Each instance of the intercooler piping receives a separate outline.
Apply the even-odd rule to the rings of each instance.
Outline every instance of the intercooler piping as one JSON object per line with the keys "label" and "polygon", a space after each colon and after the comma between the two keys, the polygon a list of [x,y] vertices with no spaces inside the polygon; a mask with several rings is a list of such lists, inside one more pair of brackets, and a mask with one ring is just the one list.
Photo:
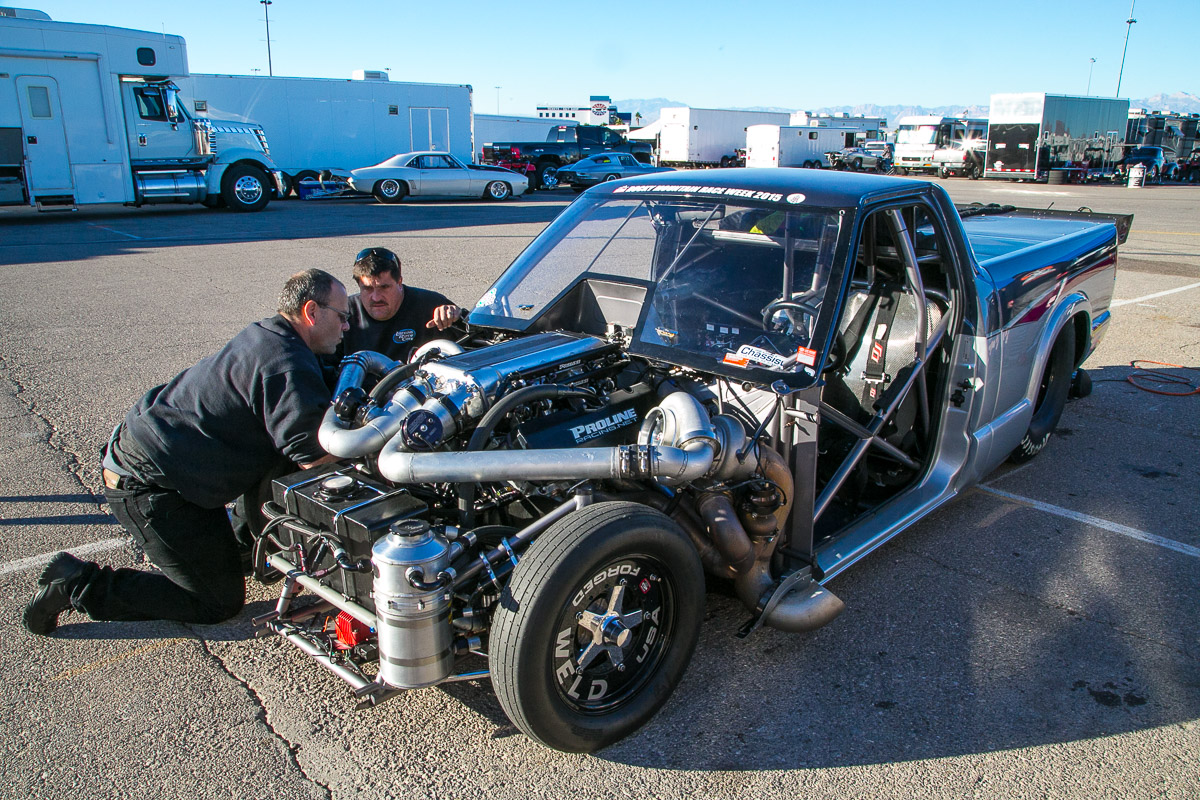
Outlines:
{"label": "intercooler piping", "polygon": [[414,452],[404,449],[402,437],[394,436],[381,451],[378,462],[380,474],[389,480],[400,484],[569,480],[596,479],[660,479],[667,483],[686,483],[704,476],[712,468],[718,449],[716,434],[703,408],[695,398],[683,392],[674,392],[654,410],[663,416],[663,445],[627,445],[605,448],[572,448],[568,449],[467,452]]}

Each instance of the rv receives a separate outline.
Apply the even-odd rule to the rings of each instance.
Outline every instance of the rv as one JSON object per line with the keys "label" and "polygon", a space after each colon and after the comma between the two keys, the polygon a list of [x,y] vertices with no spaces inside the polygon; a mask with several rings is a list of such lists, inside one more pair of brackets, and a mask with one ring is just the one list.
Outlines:
{"label": "rv", "polygon": [[935,155],[938,150],[948,148],[956,141],[962,141],[967,135],[968,130],[986,126],[987,121],[963,117],[908,116],[898,119],[895,145],[895,164],[897,172],[902,175],[911,173],[936,172],[940,169]]}
{"label": "rv", "polygon": [[208,116],[260,125],[271,132],[272,156],[282,172],[285,193],[304,178],[317,178],[322,171],[354,169],[374,165],[398,153],[430,150],[450,153],[466,163],[473,160],[472,121],[472,88],[468,85],[427,84],[389,81],[387,72],[358,70],[351,79],[311,78],[194,74],[178,83],[190,99],[190,112],[199,119]]}
{"label": "rv", "polygon": [[42,210],[72,210],[81,205],[119,203],[135,206],[156,203],[202,203],[209,206],[224,205],[239,211],[260,211],[280,188],[278,170],[270,157],[265,132],[258,125],[192,117],[176,85],[188,74],[185,40],[178,36],[97,25],[56,22],[38,10],[0,9],[0,83],[0,205],[27,205]]}
{"label": "rv", "polygon": [[1009,93],[991,95],[984,177],[1032,180],[1050,179],[1052,170],[1059,181],[1067,179],[1087,180],[1111,177],[1123,157],[1129,106],[1128,100],[1035,93]]}

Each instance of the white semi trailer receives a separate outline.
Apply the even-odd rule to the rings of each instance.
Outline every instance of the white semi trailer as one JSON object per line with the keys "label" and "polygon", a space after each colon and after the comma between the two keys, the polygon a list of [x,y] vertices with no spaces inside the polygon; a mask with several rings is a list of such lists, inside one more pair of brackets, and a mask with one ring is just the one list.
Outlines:
{"label": "white semi trailer", "polygon": [[660,166],[677,167],[696,167],[731,166],[741,161],[737,151],[745,149],[748,126],[759,124],[787,125],[790,115],[786,113],[681,107],[661,108],[658,162]]}
{"label": "white semi trailer", "polygon": [[270,157],[265,134],[260,126],[224,120],[196,118],[189,114],[176,86],[188,73],[185,39],[179,36],[96,25],[56,22],[40,11],[0,8],[0,205],[29,205],[41,210],[69,210],[92,204],[202,203],[209,206],[224,205],[239,211],[260,211],[279,188],[279,171]]}
{"label": "white semi trailer", "polygon": [[791,167],[822,168],[826,164],[825,153],[852,146],[862,134],[859,130],[851,128],[833,128],[813,125],[793,126],[782,126],[765,124],[748,126],[746,134],[746,167]]}
{"label": "white semi trailer", "polygon": [[194,74],[179,83],[190,99],[190,112],[199,117],[210,116],[257,124],[271,132],[272,154],[283,174],[285,192],[301,179],[314,178],[326,170],[349,170],[373,165],[399,153],[428,150],[447,152],[466,162],[473,162],[472,113],[472,86],[388,81],[387,72],[357,71],[353,79],[340,79]]}

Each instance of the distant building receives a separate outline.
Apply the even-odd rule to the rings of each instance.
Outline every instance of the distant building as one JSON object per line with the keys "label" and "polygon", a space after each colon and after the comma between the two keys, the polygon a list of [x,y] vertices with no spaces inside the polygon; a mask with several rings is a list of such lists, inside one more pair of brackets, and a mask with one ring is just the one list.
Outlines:
{"label": "distant building", "polygon": [[541,118],[564,121],[574,121],[580,124],[603,125],[629,124],[631,115],[627,113],[621,114],[608,96],[591,96],[587,106],[554,106],[546,105],[537,107],[537,117]]}
{"label": "distant building", "polygon": [[866,138],[870,139],[883,138],[885,129],[887,125],[887,119],[883,117],[852,116],[844,112],[833,114],[815,114],[804,111],[792,112],[789,124],[793,126],[803,126],[837,128],[850,128],[867,133]]}

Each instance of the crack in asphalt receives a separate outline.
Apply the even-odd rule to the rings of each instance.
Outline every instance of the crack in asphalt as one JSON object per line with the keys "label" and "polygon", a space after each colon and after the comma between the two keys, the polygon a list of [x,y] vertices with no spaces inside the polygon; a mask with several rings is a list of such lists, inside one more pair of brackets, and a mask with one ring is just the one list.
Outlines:
{"label": "crack in asphalt", "polygon": [[6,357],[0,352],[0,370],[3,374],[4,381],[11,387],[16,387],[11,396],[17,400],[28,414],[40,421],[46,426],[48,433],[43,442],[50,450],[65,457],[67,470],[74,476],[82,490],[96,498],[94,504],[98,510],[104,511],[105,505],[101,493],[94,487],[89,486],[83,477],[84,467],[79,455],[62,444],[58,429],[50,419],[38,412],[32,403],[23,396],[28,390],[18,379]]}
{"label": "crack in asphalt", "polygon": [[248,681],[244,680],[232,671],[221,658],[210,649],[208,642],[186,623],[181,623],[182,627],[188,630],[196,640],[204,654],[225,674],[243,689],[246,694],[257,707],[256,716],[262,724],[282,745],[288,754],[288,761],[306,781],[324,792],[325,797],[332,800],[333,794],[331,788],[310,776],[301,763],[299,757],[300,746],[291,742],[273,727],[270,721],[265,703]]}

